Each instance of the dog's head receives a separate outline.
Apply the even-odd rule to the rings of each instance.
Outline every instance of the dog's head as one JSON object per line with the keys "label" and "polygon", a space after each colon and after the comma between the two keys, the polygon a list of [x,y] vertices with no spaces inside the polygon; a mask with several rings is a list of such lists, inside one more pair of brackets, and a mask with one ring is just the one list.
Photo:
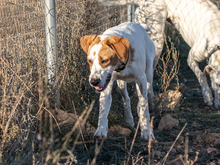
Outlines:
{"label": "dog's head", "polygon": [[115,70],[115,68],[119,62],[126,62],[129,48],[129,40],[125,38],[116,36],[109,36],[103,40],[102,39],[102,42],[100,37],[95,35],[88,35],[90,36],[85,36],[81,38],[80,42],[83,49],[87,54],[87,60],[90,66],[90,72],[89,81],[91,85],[92,86],[98,91],[100,92],[104,90],[107,86],[111,79],[113,71]]}

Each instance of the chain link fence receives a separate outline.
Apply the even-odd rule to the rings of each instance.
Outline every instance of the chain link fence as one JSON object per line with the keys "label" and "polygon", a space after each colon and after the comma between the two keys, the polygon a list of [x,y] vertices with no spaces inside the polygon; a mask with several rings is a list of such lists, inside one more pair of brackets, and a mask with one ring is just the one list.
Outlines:
{"label": "chain link fence", "polygon": [[[8,65],[13,68],[21,63],[23,72],[37,67],[37,61],[42,60],[42,67],[45,66],[45,24],[44,5],[44,1],[30,0],[6,0],[0,2],[0,54],[3,59],[7,61]],[[67,59],[71,67],[75,67],[80,65],[80,74],[86,76],[87,74],[87,69],[85,64],[86,58],[80,47],[79,42],[80,37],[87,34],[99,34],[108,28],[116,25],[127,20],[127,6],[113,7],[105,7],[99,4],[94,0],[84,0],[82,1],[78,0],[72,1],[68,0],[60,1],[56,1],[58,38],[57,42],[58,46],[59,64],[59,69],[63,70]],[[76,76],[75,69],[71,74],[75,77]],[[81,69],[83,65],[85,68]]]}
{"label": "chain link fence", "polygon": [[[47,86],[46,56],[45,29],[45,21],[44,0],[1,0],[0,5],[0,98],[0,163],[7,164],[30,164],[44,161],[32,157],[34,152],[32,147],[39,145],[33,134],[37,132],[42,126],[35,128],[36,124],[39,120],[38,116],[41,112],[53,107],[48,97]],[[123,6],[107,7],[100,4],[95,0],[56,0],[57,28],[58,75],[56,84],[60,90],[61,108],[67,111],[76,108],[78,114],[94,99],[98,99],[98,94],[92,89],[88,83],[89,67],[86,61],[86,55],[80,47],[80,38],[85,35],[96,34],[100,34],[108,28],[127,21],[127,6]],[[90,119],[96,122],[98,109],[95,105],[93,114]],[[165,32],[179,37],[179,32],[168,28]],[[219,0],[213,1],[219,6]],[[40,117],[40,121],[44,120]]]}
{"label": "chain link fence", "polygon": [[[80,0],[70,1],[67,0],[63,1],[56,1],[57,7],[57,14],[58,44],[58,57],[60,60],[60,70],[65,69],[61,63],[68,63],[70,67],[68,68],[67,73],[69,78],[67,83],[65,87],[61,89],[61,105],[62,103],[66,104],[68,99],[71,103],[71,100],[79,100],[75,102],[77,107],[83,104],[88,104],[94,97],[90,96],[97,96],[91,88],[88,82],[89,68],[87,64],[87,60],[85,52],[82,51],[80,44],[80,38],[85,35],[97,34],[98,35],[105,31],[108,28],[119,24],[127,21],[127,6],[106,7],[96,2],[96,0],[86,0],[82,1]],[[66,95],[67,91],[71,91],[69,96]]]}
{"label": "chain link fence", "polygon": [[[30,162],[32,158],[30,157],[31,147],[30,140],[25,148],[23,145],[24,140],[30,137],[30,132],[36,129],[34,126],[38,121],[38,115],[47,108],[53,108],[49,97],[48,99],[46,56],[46,47],[44,0],[2,0],[0,3],[0,92],[0,138],[2,141],[0,147],[0,162],[20,164]],[[66,110],[76,108],[79,114],[93,99],[98,98],[98,94],[93,91],[89,85],[87,79],[89,73],[89,69],[86,63],[86,55],[82,50],[80,46],[80,38],[84,35],[95,34],[99,34],[108,28],[127,21],[127,6],[113,7],[106,7],[98,3],[94,0],[56,0],[57,28],[57,41],[58,63],[58,77],[56,83],[61,92],[61,108]],[[41,125],[38,129],[42,129],[46,125]],[[14,160],[19,154],[19,159]],[[40,116],[40,121],[44,120]],[[47,123],[48,118],[44,121]]]}

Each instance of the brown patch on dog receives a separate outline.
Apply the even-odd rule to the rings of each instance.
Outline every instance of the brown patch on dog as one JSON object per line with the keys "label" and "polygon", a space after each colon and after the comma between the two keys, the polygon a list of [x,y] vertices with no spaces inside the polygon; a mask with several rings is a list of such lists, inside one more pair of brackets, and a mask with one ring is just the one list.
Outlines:
{"label": "brown patch on dog", "polygon": [[[93,35],[88,35],[90,36],[85,36],[80,39],[80,43],[82,48],[87,54],[88,56],[90,51],[90,50],[94,45],[99,43],[101,40],[99,36]],[[93,61],[91,59],[87,58],[87,60],[90,66],[90,70],[91,70],[93,63]],[[97,54],[95,53],[97,52],[93,52],[93,55]]]}
{"label": "brown patch on dog", "polygon": [[127,57],[129,49],[129,40],[125,38],[116,36],[109,36],[104,40],[102,42],[103,47],[105,45],[109,46],[113,51],[114,49],[114,51],[119,59],[123,62],[126,62],[127,61]]}
{"label": "brown patch on dog", "polygon": [[119,61],[119,59],[116,54],[114,50],[113,50],[107,45],[102,45],[102,46],[99,53],[99,58],[98,56],[99,64],[103,67],[101,68],[105,68],[110,65],[112,66],[116,66]]}
{"label": "brown patch on dog", "polygon": [[87,58],[88,64],[89,62],[90,70],[92,69],[93,61],[91,59]]}
{"label": "brown patch on dog", "polygon": [[87,54],[88,56],[90,51],[90,50],[94,45],[99,43],[101,40],[99,36],[95,35],[89,35],[85,36],[80,39],[80,43],[82,48]]}
{"label": "brown patch on dog", "polygon": [[93,53],[94,57],[96,54],[95,50]]}

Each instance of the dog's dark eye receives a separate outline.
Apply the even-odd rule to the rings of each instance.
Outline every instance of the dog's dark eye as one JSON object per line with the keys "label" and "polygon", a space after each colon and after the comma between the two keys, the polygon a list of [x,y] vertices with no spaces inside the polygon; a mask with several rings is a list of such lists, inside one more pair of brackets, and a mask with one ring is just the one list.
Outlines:
{"label": "dog's dark eye", "polygon": [[108,62],[110,60],[106,59],[108,60],[102,60],[101,63],[104,64]]}
{"label": "dog's dark eye", "polygon": [[92,63],[92,60],[88,60],[88,63]]}

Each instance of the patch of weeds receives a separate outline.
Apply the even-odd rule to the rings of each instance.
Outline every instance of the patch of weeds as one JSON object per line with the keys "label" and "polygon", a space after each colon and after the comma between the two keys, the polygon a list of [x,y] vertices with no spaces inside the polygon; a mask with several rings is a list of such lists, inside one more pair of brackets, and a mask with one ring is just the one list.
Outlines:
{"label": "patch of weeds", "polygon": [[207,116],[206,115],[206,119],[208,117],[210,119],[219,119],[220,117],[220,112],[218,111],[211,113]]}
{"label": "patch of weeds", "polygon": [[194,112],[190,113],[187,113],[187,117],[189,121],[187,122],[192,123],[193,121],[193,119],[200,118],[205,115],[200,113]]}
{"label": "patch of weeds", "polygon": [[179,126],[182,127],[185,125],[186,121],[182,122],[184,121],[179,121]]}
{"label": "patch of weeds", "polygon": [[93,118],[91,117],[90,117],[88,121],[89,121],[90,124],[96,128],[97,128],[98,124],[98,116],[97,112],[93,112],[92,111],[91,116],[94,116]]}
{"label": "patch of weeds", "polygon": [[166,36],[171,38],[171,40],[174,44],[174,45],[179,53],[180,52],[181,52],[181,56],[178,58],[181,60],[186,60],[188,57],[188,55],[190,48],[186,42],[184,40],[178,30],[176,30],[174,26],[168,23],[166,23],[165,30]]}
{"label": "patch of weeds", "polygon": [[119,124],[121,125],[121,123],[124,123],[125,119],[124,121],[124,117],[117,113],[111,112],[109,112],[108,119],[109,123],[109,127],[118,123]]}

